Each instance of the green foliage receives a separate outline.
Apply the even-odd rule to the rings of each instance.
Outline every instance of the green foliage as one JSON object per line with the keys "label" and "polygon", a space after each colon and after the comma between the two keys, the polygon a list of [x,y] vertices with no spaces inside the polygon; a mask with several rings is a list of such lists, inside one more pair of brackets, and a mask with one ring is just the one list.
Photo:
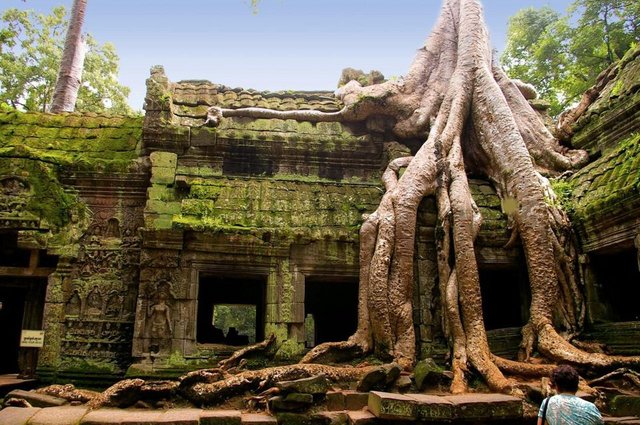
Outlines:
{"label": "green foliage", "polygon": [[[8,9],[1,15],[2,27],[0,31],[0,103],[30,111],[46,111],[50,105],[54,90],[62,54],[67,23],[65,7],[55,7],[49,15],[38,14],[33,11]],[[83,83],[79,92],[76,109],[81,112],[109,112],[119,114],[132,113],[126,102],[130,89],[120,85],[117,80],[119,58],[116,53],[115,48],[111,43],[100,44],[88,34],[87,39],[87,50],[83,74]]]}
{"label": "green foliage", "polygon": [[565,17],[548,7],[523,9],[511,18],[509,22],[507,46],[501,58],[502,63],[510,76],[533,84],[544,98],[551,102],[551,113],[556,116],[565,108],[578,100],[585,91],[594,84],[598,74],[608,66],[623,57],[625,53],[640,37],[640,6],[638,0],[574,0]]}
{"label": "green foliage", "polygon": [[227,335],[229,328],[234,327],[240,335],[248,335],[250,343],[256,343],[256,307],[253,305],[227,304],[217,304],[214,306],[213,321],[214,326],[222,330]]}

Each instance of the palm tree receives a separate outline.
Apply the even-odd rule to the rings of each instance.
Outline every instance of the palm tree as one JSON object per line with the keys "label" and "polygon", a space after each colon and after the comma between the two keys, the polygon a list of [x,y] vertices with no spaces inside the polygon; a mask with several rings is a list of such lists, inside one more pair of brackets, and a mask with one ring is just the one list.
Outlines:
{"label": "palm tree", "polygon": [[81,32],[84,21],[84,17],[86,9],[87,0],[74,0],[68,27],[62,59],[59,71],[51,108],[51,112],[56,113],[74,111],[76,101],[81,83],[81,78],[86,50],[85,39]]}

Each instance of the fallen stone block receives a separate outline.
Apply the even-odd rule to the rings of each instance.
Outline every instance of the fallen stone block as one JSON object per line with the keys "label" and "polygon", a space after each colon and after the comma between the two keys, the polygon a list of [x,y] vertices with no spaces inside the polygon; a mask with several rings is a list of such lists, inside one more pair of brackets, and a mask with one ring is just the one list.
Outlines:
{"label": "fallen stone block", "polygon": [[360,392],[349,390],[344,391],[345,402],[345,406],[346,410],[360,410],[367,406],[368,404],[369,393],[364,392]]}
{"label": "fallen stone block", "polygon": [[203,410],[200,414],[200,425],[240,425],[242,421],[242,415],[240,411],[236,410]]}
{"label": "fallen stone block", "polygon": [[397,420],[416,420],[416,414],[417,400],[401,394],[372,391],[369,396],[368,401],[368,407],[369,411],[379,418]]}
{"label": "fallen stone block", "polygon": [[39,411],[42,409],[38,408],[32,408],[6,407],[0,411],[0,424],[26,425],[31,418]]}
{"label": "fallen stone block", "polygon": [[417,401],[416,414],[418,419],[428,421],[438,421],[442,420],[444,421],[453,419],[455,414],[453,403],[443,397],[421,394],[412,394],[407,395]]}
{"label": "fallen stone block", "polygon": [[125,424],[129,425],[154,424],[159,423],[163,413],[162,411],[107,409],[100,409],[88,413],[79,424],[84,425],[98,425]]}
{"label": "fallen stone block", "polygon": [[161,416],[159,420],[159,424],[174,425],[198,425],[202,422],[200,420],[202,409],[185,408],[178,409],[169,409],[165,411]]}
{"label": "fallen stone block", "polygon": [[317,376],[291,381],[285,381],[277,383],[276,386],[280,389],[282,393],[304,393],[318,395],[327,393],[329,389],[329,382],[327,377],[323,374]]}
{"label": "fallen stone block", "polygon": [[67,404],[67,400],[61,398],[43,394],[31,391],[26,391],[17,389],[10,392],[5,396],[6,400],[13,398],[22,399],[26,400],[31,406],[36,407],[50,407],[61,406]]}
{"label": "fallen stone block", "polygon": [[271,415],[265,414],[259,414],[251,413],[249,414],[242,414],[242,424],[251,425],[277,425],[277,419]]}
{"label": "fallen stone block", "polygon": [[350,425],[371,425],[375,424],[377,417],[369,411],[365,409],[358,411],[348,411],[347,414]]}
{"label": "fallen stone block", "polygon": [[328,411],[341,411],[346,409],[346,397],[343,391],[329,391],[326,395],[326,406]]}
{"label": "fallen stone block", "polygon": [[78,425],[88,411],[88,408],[83,406],[61,406],[55,407],[44,408],[37,412],[29,421],[29,425]]}
{"label": "fallen stone block", "polygon": [[485,419],[490,418],[494,420],[511,419],[517,419],[522,418],[523,412],[522,400],[515,397],[499,394],[470,394],[446,396],[444,398],[452,403],[454,407],[454,417],[457,419],[470,420]]}
{"label": "fallen stone block", "polygon": [[279,412],[280,411],[288,411],[290,412],[303,410],[309,408],[313,403],[313,397],[311,394],[297,393],[291,393],[284,396],[276,396],[269,399],[269,407],[271,411]]}
{"label": "fallen stone block", "polygon": [[640,396],[626,395],[616,395],[609,401],[609,405],[611,413],[616,416],[631,416],[640,415]]}

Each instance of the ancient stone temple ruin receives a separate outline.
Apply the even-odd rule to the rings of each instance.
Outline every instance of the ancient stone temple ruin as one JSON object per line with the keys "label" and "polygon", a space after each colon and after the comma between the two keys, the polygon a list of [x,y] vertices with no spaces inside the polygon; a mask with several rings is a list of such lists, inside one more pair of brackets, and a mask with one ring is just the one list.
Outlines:
{"label": "ancient stone temple ruin", "polygon": [[[161,67],[154,67],[147,82],[144,118],[114,117],[80,114],[0,113],[0,262],[1,372],[35,376],[44,382],[73,382],[102,387],[124,377],[172,376],[207,365],[243,346],[274,334],[277,340],[276,360],[293,361],[318,343],[344,340],[356,330],[359,274],[358,233],[364,215],[375,210],[382,196],[381,172],[390,160],[416,151],[422,140],[392,138],[386,118],[377,116],[358,123],[310,122],[275,119],[225,118],[217,128],[203,126],[211,105],[227,108],[260,107],[283,111],[296,109],[335,112],[343,106],[330,92],[259,92],[200,81],[172,82]],[[640,49],[627,55],[615,78],[574,127],[573,146],[589,151],[590,164],[554,185],[573,219],[580,249],[579,261],[587,296],[586,325],[581,338],[606,343],[613,353],[640,354],[640,140]],[[472,194],[484,219],[477,243],[485,318],[493,351],[508,357],[517,353],[521,326],[526,323],[528,300],[527,272],[521,246],[508,244],[511,226],[492,184],[470,176]],[[414,316],[418,357],[444,362],[448,352],[441,327],[435,246],[436,210],[434,199],[425,198],[419,210],[415,272]],[[212,318],[225,307],[229,311],[246,310],[250,318],[245,327],[221,329]],[[26,346],[22,331],[44,331],[41,347]],[[543,114],[547,105],[535,99],[532,107]]]}

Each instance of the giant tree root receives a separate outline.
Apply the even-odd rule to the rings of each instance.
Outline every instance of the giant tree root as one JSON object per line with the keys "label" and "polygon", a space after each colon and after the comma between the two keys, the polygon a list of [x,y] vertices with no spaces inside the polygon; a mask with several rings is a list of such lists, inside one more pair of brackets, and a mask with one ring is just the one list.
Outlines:
{"label": "giant tree root", "polygon": [[234,352],[231,356],[218,362],[219,367],[225,371],[237,366],[241,361],[249,356],[259,353],[263,353],[269,351],[273,347],[276,340],[275,334],[272,334],[263,341],[243,348]]}
{"label": "giant tree root", "polygon": [[295,364],[283,366],[267,368],[259,370],[242,372],[236,375],[228,376],[223,379],[207,382],[197,382],[187,386],[180,385],[179,394],[184,398],[198,406],[209,406],[217,404],[231,397],[243,394],[248,391],[259,393],[273,386],[278,382],[301,379],[323,374],[332,382],[341,383],[356,382],[369,373],[379,370],[381,366],[351,367],[338,367],[316,364]]}

